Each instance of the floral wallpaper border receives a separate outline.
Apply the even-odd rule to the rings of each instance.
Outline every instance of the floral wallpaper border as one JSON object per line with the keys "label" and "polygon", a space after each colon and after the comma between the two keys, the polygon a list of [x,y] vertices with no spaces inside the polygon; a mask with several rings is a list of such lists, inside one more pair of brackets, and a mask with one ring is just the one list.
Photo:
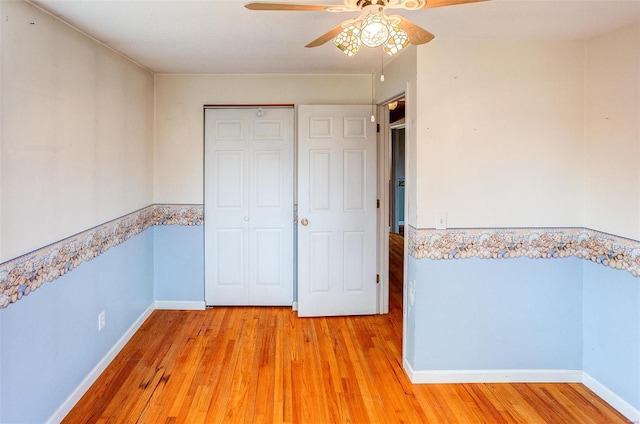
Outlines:
{"label": "floral wallpaper border", "polygon": [[640,241],[633,240],[585,228],[520,228],[484,229],[450,229],[446,230],[418,229],[408,226],[408,253],[416,259],[427,258],[437,260],[451,260],[475,257],[485,259],[494,259],[524,257],[544,259],[574,257],[587,260],[616,269],[628,271],[635,277],[640,277]]}
{"label": "floral wallpaper border", "polygon": [[43,283],[55,280],[86,261],[93,259],[113,247],[118,245],[149,228],[156,225],[203,225],[203,205],[160,205],[152,205],[32,252],[0,264],[0,309],[5,308],[40,287]]}

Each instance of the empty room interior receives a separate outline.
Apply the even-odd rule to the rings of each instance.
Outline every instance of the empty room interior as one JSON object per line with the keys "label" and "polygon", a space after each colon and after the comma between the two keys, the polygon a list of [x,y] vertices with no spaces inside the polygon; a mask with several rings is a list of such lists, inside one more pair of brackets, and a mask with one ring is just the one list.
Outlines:
{"label": "empty room interior", "polygon": [[339,423],[640,423],[640,0],[367,0],[246,2],[235,0],[0,0],[0,423],[188,422]]}

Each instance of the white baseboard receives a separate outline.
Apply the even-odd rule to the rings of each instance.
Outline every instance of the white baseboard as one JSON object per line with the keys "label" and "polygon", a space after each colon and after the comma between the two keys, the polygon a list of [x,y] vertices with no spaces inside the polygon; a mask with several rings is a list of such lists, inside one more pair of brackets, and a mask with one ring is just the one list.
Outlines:
{"label": "white baseboard", "polygon": [[404,360],[404,367],[412,383],[417,384],[446,383],[510,383],[514,382],[527,383],[541,383],[545,382],[572,383],[581,383],[583,371],[579,370],[537,370],[517,369],[513,370],[509,369],[503,370],[449,370],[427,371],[414,371],[408,363]]}
{"label": "white baseboard", "polygon": [[611,406],[635,424],[640,424],[640,411],[582,370],[461,370],[415,371],[405,358],[403,366],[412,384],[450,383],[574,383],[582,383]]}
{"label": "white baseboard", "polygon": [[92,385],[130,339],[154,310],[153,302],[138,318],[90,372],[78,386],[46,422],[49,423],[60,423],[80,399]]}
{"label": "white baseboard", "polygon": [[203,310],[207,307],[204,301],[155,301],[155,309],[162,310]]}
{"label": "white baseboard", "polygon": [[640,410],[635,408],[616,394],[585,372],[583,372],[582,383],[628,419],[637,424],[640,423]]}

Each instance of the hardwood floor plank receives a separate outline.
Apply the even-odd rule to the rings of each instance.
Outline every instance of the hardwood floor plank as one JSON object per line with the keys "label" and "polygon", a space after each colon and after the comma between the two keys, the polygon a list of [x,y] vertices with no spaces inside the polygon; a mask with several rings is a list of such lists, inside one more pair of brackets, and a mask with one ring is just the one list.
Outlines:
{"label": "hardwood floor plank", "polygon": [[456,423],[488,424],[629,423],[621,415],[581,384],[411,384],[402,367],[402,251],[404,240],[400,235],[390,235],[390,314],[360,317],[299,318],[290,308],[218,307],[201,311],[155,311],[62,422],[69,423],[307,423],[313,424],[338,423]]}

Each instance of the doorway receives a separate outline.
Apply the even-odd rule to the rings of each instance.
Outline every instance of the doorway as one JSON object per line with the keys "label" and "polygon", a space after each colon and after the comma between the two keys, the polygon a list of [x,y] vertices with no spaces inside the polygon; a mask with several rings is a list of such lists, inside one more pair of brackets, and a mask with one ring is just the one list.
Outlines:
{"label": "doorway", "polygon": [[400,97],[386,104],[389,129],[388,133],[389,171],[389,192],[388,199],[389,221],[388,231],[389,243],[388,259],[389,263],[388,269],[389,273],[389,312],[393,318],[394,322],[402,323],[403,307],[403,293],[405,215],[405,97]]}
{"label": "doorway", "polygon": [[390,210],[390,232],[397,234],[404,235],[404,208],[405,186],[405,130],[404,99],[400,99],[393,102],[388,105],[389,111],[391,155],[389,210]]}

